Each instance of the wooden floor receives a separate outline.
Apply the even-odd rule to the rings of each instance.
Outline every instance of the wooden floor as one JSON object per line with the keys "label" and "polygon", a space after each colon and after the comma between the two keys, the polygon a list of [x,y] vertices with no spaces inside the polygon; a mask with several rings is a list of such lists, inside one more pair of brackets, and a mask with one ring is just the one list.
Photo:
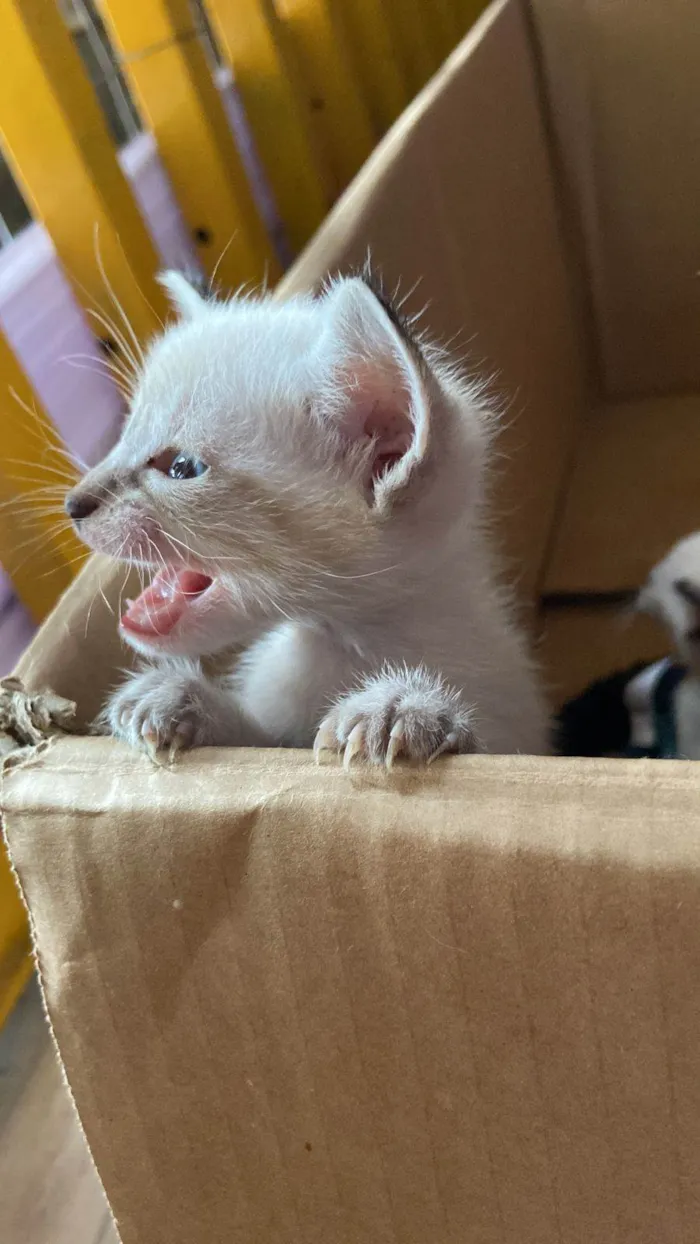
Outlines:
{"label": "wooden floor", "polygon": [[36,985],[33,981],[0,1034],[0,1241],[4,1244],[119,1244],[102,1190],[88,1153],[50,1041]]}

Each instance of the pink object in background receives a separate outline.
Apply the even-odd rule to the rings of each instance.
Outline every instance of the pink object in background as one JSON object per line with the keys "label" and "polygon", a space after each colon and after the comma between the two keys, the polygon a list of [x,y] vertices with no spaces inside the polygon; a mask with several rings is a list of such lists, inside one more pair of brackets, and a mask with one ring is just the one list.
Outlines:
{"label": "pink object in background", "polygon": [[[70,287],[45,228],[34,222],[0,252],[0,325],[43,405],[55,423],[69,449],[79,462],[90,464],[98,460],[116,439],[124,412],[123,401],[104,368],[100,346]],[[119,155],[164,265],[198,271],[198,260],[151,135],[143,134],[134,139]],[[32,618],[14,595],[10,578],[0,569],[0,675],[7,673],[13,666],[35,630]],[[21,489],[21,477],[31,471],[17,466],[14,473]],[[37,458],[44,451],[37,439]],[[109,299],[105,293],[104,307],[109,309]]]}

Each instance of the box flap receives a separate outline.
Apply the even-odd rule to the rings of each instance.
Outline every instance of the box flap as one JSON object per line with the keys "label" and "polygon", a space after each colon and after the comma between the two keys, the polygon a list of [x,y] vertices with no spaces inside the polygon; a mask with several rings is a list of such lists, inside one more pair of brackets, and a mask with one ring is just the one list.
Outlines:
{"label": "box flap", "polygon": [[61,740],[5,776],[6,835],[33,918],[47,1005],[90,1145],[126,1244],[557,1244],[564,1240],[674,1244],[694,1237],[700,1210],[700,914],[700,809],[695,766],[669,762],[577,762],[478,757],[447,760],[425,774],[346,773],[336,764],[315,767],[307,753],[201,752],[164,771],[108,740]]}
{"label": "box flap", "polygon": [[650,571],[676,541],[700,527],[700,454],[697,449],[700,420],[700,394],[674,398],[659,398],[604,405],[592,414],[582,431],[563,508],[553,536],[552,550],[543,585],[545,593],[604,592],[640,588]]}
{"label": "box flap", "polygon": [[121,599],[139,591],[135,576],[128,575],[126,567],[96,556],[91,558],[59,601],[19,661],[16,672],[28,688],[42,690],[48,688],[76,702],[76,723],[87,727],[103,706],[107,690],[122,677],[122,672],[135,664],[136,654],[120,642],[117,627]]}
{"label": "box flap", "polygon": [[700,23],[696,3],[685,0],[528,0],[542,50],[553,129],[556,133],[568,204],[579,224],[587,256],[605,393],[617,397],[700,388],[700,252],[698,244],[698,205],[700,201],[700,144],[697,140]]}

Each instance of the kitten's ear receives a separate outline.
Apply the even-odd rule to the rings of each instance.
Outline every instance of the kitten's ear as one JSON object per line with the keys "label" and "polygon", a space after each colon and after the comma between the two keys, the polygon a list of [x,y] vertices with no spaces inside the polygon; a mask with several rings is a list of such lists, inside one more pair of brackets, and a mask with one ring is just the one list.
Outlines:
{"label": "kitten's ear", "polygon": [[196,318],[206,310],[206,301],[183,273],[175,270],[168,270],[158,275],[158,281],[166,291],[172,306],[182,319],[189,320]]}
{"label": "kitten's ear", "polygon": [[658,610],[654,600],[649,580],[633,595],[630,606],[631,611],[636,614],[644,614],[648,616],[653,616]]}
{"label": "kitten's ear", "polygon": [[323,352],[330,351],[329,379],[324,390],[324,416],[332,421],[360,465],[367,498],[374,507],[384,510],[405,490],[430,449],[429,404],[426,388],[426,370],[416,346],[407,338],[397,314],[361,278],[340,279],[323,297],[329,318]]}

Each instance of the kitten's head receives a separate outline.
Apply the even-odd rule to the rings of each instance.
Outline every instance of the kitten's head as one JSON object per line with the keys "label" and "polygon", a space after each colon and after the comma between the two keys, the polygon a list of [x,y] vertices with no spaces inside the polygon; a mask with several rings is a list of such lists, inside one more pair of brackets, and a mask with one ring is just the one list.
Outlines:
{"label": "kitten's head", "polygon": [[637,609],[655,618],[665,626],[670,633],[675,648],[683,661],[696,672],[700,672],[700,531],[680,540],[651,572],[637,599]]}
{"label": "kitten's head", "polygon": [[181,275],[170,273],[163,278],[180,318],[149,349],[135,387],[130,413],[118,445],[67,495],[66,508],[89,547],[156,572],[150,587],[130,606],[121,621],[122,635],[144,652],[194,655],[221,649],[236,639],[236,617],[258,615],[263,621],[284,615],[334,617],[362,598],[366,607],[395,591],[403,570],[436,556],[479,498],[486,420],[473,392],[434,353],[419,347],[393,309],[359,276],[334,281],[321,296],[281,301],[269,299],[204,300]]}

